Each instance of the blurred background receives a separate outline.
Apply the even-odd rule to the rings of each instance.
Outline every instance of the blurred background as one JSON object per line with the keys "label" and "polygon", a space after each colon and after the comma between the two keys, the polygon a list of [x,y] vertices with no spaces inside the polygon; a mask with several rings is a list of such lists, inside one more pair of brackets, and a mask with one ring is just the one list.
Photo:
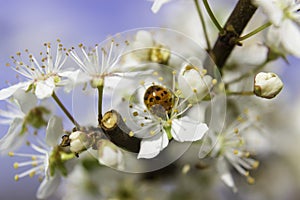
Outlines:
{"label": "blurred background", "polygon": [[[199,36],[201,29],[192,31],[200,25],[192,0],[176,0],[164,6],[157,14],[153,14],[150,9],[152,5],[152,1],[142,0],[25,0],[0,0],[0,89],[7,86],[6,80],[13,84],[17,82],[15,71],[5,66],[7,62],[11,62],[10,56],[27,48],[31,53],[37,53],[43,50],[43,42],[54,42],[59,38],[66,47],[75,46],[80,43],[91,46],[102,41],[111,35],[131,29],[146,27],[169,27],[183,32],[201,44]],[[279,153],[261,162],[262,168],[257,171],[257,184],[244,186],[236,196],[229,189],[219,195],[212,195],[210,199],[263,199],[267,197],[274,199],[299,199],[300,181],[300,161],[299,134],[300,99],[299,92],[300,76],[299,59],[288,57],[289,63],[279,62],[274,63],[275,71],[279,72],[285,84],[283,92],[270,105],[270,115],[265,116],[270,122],[272,127],[272,119],[282,122],[274,126],[280,134],[274,132],[273,136],[277,138],[272,144]],[[14,181],[15,170],[13,168],[14,159],[4,155],[0,157],[0,200],[17,199],[35,199],[35,194],[40,182],[35,178],[31,179],[27,178],[23,179],[18,182]],[[220,0],[211,2],[213,8],[226,12],[224,16],[228,15],[236,0]],[[4,135],[8,127],[0,126],[0,136]],[[260,189],[262,185],[269,185],[264,191]],[[207,190],[208,194],[216,190]],[[224,22],[226,17],[219,20]],[[195,17],[189,19],[190,15]]]}

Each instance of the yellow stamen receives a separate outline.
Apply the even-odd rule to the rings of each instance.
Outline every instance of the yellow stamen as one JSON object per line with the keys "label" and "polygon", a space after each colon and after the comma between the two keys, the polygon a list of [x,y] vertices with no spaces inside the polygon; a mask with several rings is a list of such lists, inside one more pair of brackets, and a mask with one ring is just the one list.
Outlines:
{"label": "yellow stamen", "polygon": [[212,82],[213,85],[215,85],[219,82],[215,79],[213,79]]}
{"label": "yellow stamen", "polygon": [[250,175],[249,171],[246,171],[245,174],[246,177],[249,177],[249,173]]}
{"label": "yellow stamen", "polygon": [[19,163],[15,162],[13,165],[14,168],[17,169],[18,169],[19,165]]}
{"label": "yellow stamen", "polygon": [[133,116],[138,116],[138,112],[134,111],[136,112],[133,112]]}
{"label": "yellow stamen", "polygon": [[38,159],[37,158],[36,156],[32,156],[31,158],[33,161]]}
{"label": "yellow stamen", "polygon": [[238,120],[236,121],[243,122],[245,121],[243,117],[240,116],[236,119]]}
{"label": "yellow stamen", "polygon": [[29,173],[29,177],[31,178],[35,175],[35,171],[31,171],[33,172]]}
{"label": "yellow stamen", "polygon": [[134,136],[134,132],[132,131],[130,131],[129,134],[130,137],[133,137]]}
{"label": "yellow stamen", "polygon": [[250,152],[245,152],[244,156],[247,158],[250,157]]}
{"label": "yellow stamen", "polygon": [[182,173],[185,174],[187,174],[190,170],[191,168],[189,164],[185,164],[182,169]]}
{"label": "yellow stamen", "polygon": [[237,128],[235,128],[234,131],[235,134],[238,134],[239,133],[239,129]]}
{"label": "yellow stamen", "polygon": [[249,176],[248,178],[247,176],[247,182],[250,184],[254,184],[255,183],[255,179],[254,178]]}
{"label": "yellow stamen", "polygon": [[258,162],[260,161],[255,161],[252,165],[253,169],[257,169],[260,163]]}
{"label": "yellow stamen", "polygon": [[163,77],[159,77],[158,79],[159,81],[163,81],[165,79]]}
{"label": "yellow stamen", "polygon": [[19,180],[19,175],[15,175],[14,180],[17,181]]}
{"label": "yellow stamen", "polygon": [[150,135],[155,135],[155,131],[150,131]]}
{"label": "yellow stamen", "polygon": [[239,151],[238,150],[234,150],[233,152],[235,155],[239,154]]}
{"label": "yellow stamen", "polygon": [[14,156],[14,152],[10,152],[7,154],[11,157]]}

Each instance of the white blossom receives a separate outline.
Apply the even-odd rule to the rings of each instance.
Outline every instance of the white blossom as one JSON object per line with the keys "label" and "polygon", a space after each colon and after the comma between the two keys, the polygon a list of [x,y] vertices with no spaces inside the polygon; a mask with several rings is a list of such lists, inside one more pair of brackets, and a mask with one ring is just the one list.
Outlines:
{"label": "white blossom", "polygon": [[12,99],[7,101],[8,105],[8,110],[0,110],[0,123],[9,125],[9,128],[7,132],[0,140],[0,151],[3,153],[14,150],[24,143],[27,135],[28,125],[32,126],[33,128],[38,129],[41,127],[46,125],[45,119],[43,118],[46,113],[47,115],[49,111],[45,108],[41,106],[37,106],[37,99],[34,95],[30,93],[26,93],[26,92],[22,90],[17,90],[14,94]]}
{"label": "white blossom", "polygon": [[299,1],[295,0],[253,0],[253,3],[262,8],[263,12],[267,15],[268,19],[272,22],[273,26],[268,29],[267,38],[267,43],[274,52],[282,55],[291,54],[300,57],[300,53],[299,51],[300,45],[300,41],[295,38],[300,38],[300,32],[299,28],[300,20],[300,13],[299,11],[300,5]]}
{"label": "white blossom", "polygon": [[31,54],[26,49],[25,52],[28,56],[29,62],[27,63],[24,61],[20,52],[17,53],[17,57],[12,56],[14,63],[15,67],[11,68],[23,76],[28,80],[26,81],[20,82],[7,88],[0,90],[0,100],[7,99],[12,95],[19,89],[28,90],[32,90],[37,97],[37,98],[42,99],[50,97],[53,93],[54,89],[58,86],[65,86],[67,82],[63,82],[66,80],[63,78],[69,78],[69,71],[63,69],[63,67],[67,57],[64,54],[64,50],[62,44],[57,44],[56,56],[54,60],[51,50],[51,44],[46,42],[46,55],[41,59],[41,63]]}
{"label": "white blossom", "polygon": [[125,47],[121,44],[118,43],[112,40],[108,42],[108,46],[101,47],[99,50],[99,45],[97,45],[89,51],[86,47],[81,44],[79,46],[80,51],[76,51],[73,47],[70,51],[69,49],[69,54],[74,61],[75,61],[82,71],[82,72],[77,75],[74,79],[77,84],[89,82],[94,89],[100,86],[103,86],[104,82],[104,77],[111,76],[118,76],[118,74],[123,72],[123,70],[119,68],[118,62],[119,62],[121,57],[124,50],[128,44],[127,45],[125,41]]}
{"label": "white blossom", "polygon": [[[246,177],[249,184],[253,184],[255,180],[250,175],[249,171],[255,169],[259,166],[259,162],[251,157],[251,153],[247,149],[246,143],[245,139],[242,134],[254,123],[247,115],[248,111],[246,109],[243,114],[238,117],[233,123],[228,126],[219,134],[211,130],[208,135],[211,140],[208,140],[203,149],[209,150],[208,156],[216,159],[216,169],[222,181],[236,193],[237,189],[230,171],[230,168],[233,167],[240,174]],[[199,155],[201,155],[201,151]]]}
{"label": "white blossom", "polygon": [[151,32],[145,30],[141,30],[136,33],[136,34],[134,39],[130,46],[131,46],[132,52],[125,57],[126,58],[126,62],[129,62],[127,57],[131,58],[132,65],[133,64],[139,64],[142,62],[148,61],[157,63],[161,64],[165,64],[169,61],[171,54],[170,55],[170,50],[164,45],[156,41],[156,40]]}
{"label": "white blossom", "polygon": [[37,153],[31,153],[29,154],[25,153],[21,153],[9,152],[9,155],[13,157],[23,157],[31,160],[29,161],[15,162],[13,167],[17,169],[25,167],[30,168],[14,176],[16,181],[22,178],[27,176],[32,177],[36,175],[39,176],[39,179],[42,180],[37,192],[37,198],[44,199],[48,197],[55,192],[59,185],[61,179],[60,174],[57,170],[53,171],[56,166],[53,164],[57,158],[55,154],[57,153],[57,143],[62,133],[62,123],[61,119],[57,117],[54,117],[50,119],[47,129],[46,134],[45,144],[42,140],[38,139],[36,141],[37,144],[29,143],[29,147],[30,147]]}
{"label": "white blossom", "polygon": [[[158,155],[162,150],[168,146],[169,140],[172,138],[179,142],[190,142],[200,140],[204,135],[208,129],[207,125],[199,121],[199,116],[189,116],[187,113],[192,111],[198,107],[189,101],[193,95],[197,94],[197,91],[191,89],[192,86],[196,87],[201,93],[201,97],[203,98],[203,93],[208,93],[208,89],[203,89],[203,87],[208,88],[204,83],[203,85],[200,75],[198,81],[199,82],[193,80],[193,85],[186,84],[184,85],[179,85],[184,82],[184,80],[176,82],[175,77],[177,73],[173,72],[173,81],[172,88],[166,88],[162,85],[158,85],[154,82],[149,85],[145,84],[135,92],[129,106],[133,121],[139,126],[130,133],[131,134],[136,136],[142,138],[140,151],[137,158],[152,158]],[[187,91],[187,96],[183,96],[184,90]],[[189,77],[185,77],[185,81],[189,81]],[[178,76],[182,76],[182,74],[178,74]]]}

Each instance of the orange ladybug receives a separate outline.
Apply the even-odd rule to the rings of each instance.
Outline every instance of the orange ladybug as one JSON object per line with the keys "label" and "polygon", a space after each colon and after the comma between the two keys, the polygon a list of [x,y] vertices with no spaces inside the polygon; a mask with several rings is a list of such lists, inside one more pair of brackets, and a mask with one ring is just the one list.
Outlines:
{"label": "orange ladybug", "polygon": [[144,103],[150,112],[155,115],[159,117],[165,118],[167,113],[169,115],[171,111],[174,103],[173,99],[173,95],[171,91],[168,89],[164,87],[157,85],[153,85],[149,87],[148,87],[144,95]]}

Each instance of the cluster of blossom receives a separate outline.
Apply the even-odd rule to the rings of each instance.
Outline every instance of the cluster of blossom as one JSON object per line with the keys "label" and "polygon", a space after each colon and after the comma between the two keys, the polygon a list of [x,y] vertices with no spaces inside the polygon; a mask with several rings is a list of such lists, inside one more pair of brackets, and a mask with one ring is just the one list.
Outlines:
{"label": "cluster of blossom", "polygon": [[[166,29],[140,29],[119,34],[90,48],[79,43],[78,48],[65,48],[59,39],[54,54],[51,43],[45,43],[46,52],[41,52],[39,59],[27,50],[23,53],[19,52],[12,57],[13,63],[7,65],[24,77],[24,80],[0,90],[0,99],[7,101],[8,110],[0,110],[1,123],[9,125],[8,131],[0,140],[0,151],[12,156],[29,158],[30,160],[13,164],[15,168],[27,167],[27,170],[15,175],[15,180],[28,176],[39,175],[43,181],[38,189],[37,198],[46,198],[55,192],[61,179],[68,176],[76,165],[89,154],[98,160],[100,165],[105,165],[123,171],[146,172],[161,168],[176,160],[188,148],[178,148],[177,143],[186,143],[188,147],[194,141],[199,147],[199,159],[209,158],[214,159],[216,168],[222,181],[236,192],[237,189],[230,171],[231,166],[247,179],[248,183],[254,183],[254,178],[250,176],[249,171],[258,167],[259,163],[248,149],[247,137],[243,133],[260,122],[246,110],[237,115],[225,115],[226,109],[230,112],[231,107],[226,105],[226,101],[237,95],[244,96],[256,95],[261,98],[272,99],[282,90],[283,84],[278,75],[272,72],[262,72],[263,68],[272,61],[291,55],[300,56],[299,52],[300,42],[296,40],[299,36],[300,2],[293,0],[253,0],[253,4],[259,7],[267,17],[266,23],[248,34],[237,39],[237,45],[262,31],[267,31],[265,36],[254,43],[245,45],[234,50],[221,73],[217,73],[217,69],[208,53],[182,34]],[[89,122],[82,122],[68,111],[68,107],[63,104],[57,93],[64,92],[77,98],[78,88],[80,92],[92,94],[97,108],[94,115],[90,113],[79,113],[85,117],[92,115]],[[232,66],[243,66],[252,65],[251,70],[241,74],[228,69]],[[152,9],[154,13],[158,12],[161,6],[170,0],[155,0]],[[37,153],[15,152],[22,144],[26,144]],[[61,109],[66,119],[55,112],[54,106],[48,106],[53,102]],[[75,128],[64,128],[63,120],[70,120]],[[85,98],[91,98],[85,95],[80,101],[82,105],[75,105],[74,109],[81,106],[88,107],[85,103]],[[244,80],[252,79],[251,89],[247,91]],[[146,163],[154,163],[152,168],[143,166],[144,159]],[[211,50],[208,44],[207,51]],[[103,113],[105,107],[109,108]]]}

